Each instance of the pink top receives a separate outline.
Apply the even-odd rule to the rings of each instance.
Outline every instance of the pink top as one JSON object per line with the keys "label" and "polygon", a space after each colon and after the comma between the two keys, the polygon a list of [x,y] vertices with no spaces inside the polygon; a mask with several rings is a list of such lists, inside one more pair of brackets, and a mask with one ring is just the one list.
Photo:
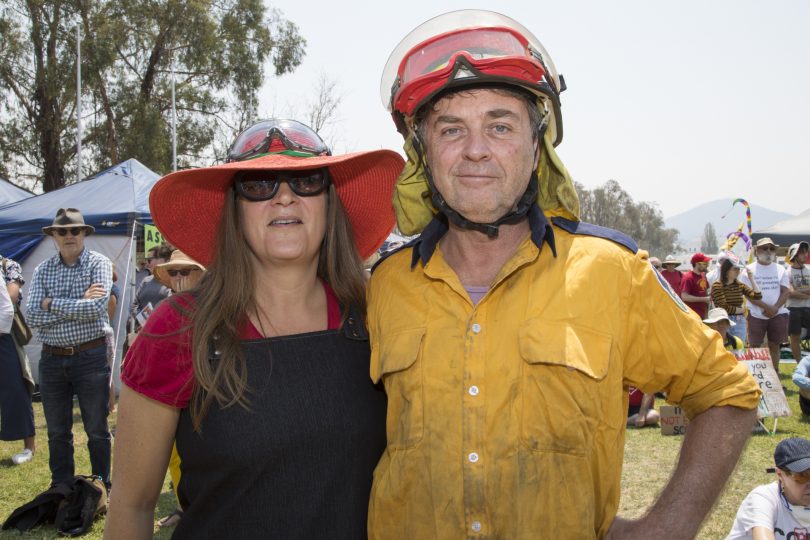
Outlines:
{"label": "pink top", "polygon": [[[149,317],[145,326],[128,351],[123,365],[121,377],[123,383],[140,394],[165,404],[179,408],[187,407],[192,394],[194,378],[191,350],[192,336],[190,317],[181,313],[168,300],[160,303],[156,309]],[[339,328],[341,317],[339,302],[330,286],[323,281],[327,302],[327,326],[330,331]],[[265,339],[247,317],[240,332],[241,340]],[[181,308],[190,312],[194,306],[194,298],[186,294],[180,294],[172,297]]]}

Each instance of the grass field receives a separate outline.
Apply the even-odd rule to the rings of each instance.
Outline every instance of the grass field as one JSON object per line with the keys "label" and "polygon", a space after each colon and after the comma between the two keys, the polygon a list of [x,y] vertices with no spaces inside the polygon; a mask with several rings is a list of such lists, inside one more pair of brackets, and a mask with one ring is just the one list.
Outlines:
{"label": "grass field", "polygon": [[[798,407],[797,391],[789,376],[796,364],[781,363],[780,374],[793,413],[792,417],[779,419],[777,435],[757,434],[752,437],[733,475],[716,505],[703,527],[698,538],[712,540],[724,537],[729,530],[738,506],[747,493],[757,485],[773,481],[775,475],[766,473],[765,468],[772,466],[773,447],[780,439],[792,436],[810,437],[810,420],[801,417]],[[662,436],[657,428],[629,429],[626,440],[620,509],[620,515],[635,517],[643,514],[665,484],[676,461],[682,436]],[[41,404],[35,403],[35,411],[38,440],[38,451],[33,461],[21,466],[12,465],[10,456],[21,449],[21,442],[9,443],[0,441],[0,520],[4,520],[14,508],[30,500],[49,485],[47,438]],[[89,474],[89,462],[86,447],[86,439],[77,414],[74,427],[77,472]],[[170,491],[167,477],[156,513],[158,518],[167,514],[175,507],[174,494]],[[53,526],[45,526],[23,536],[27,538],[56,538],[57,534]],[[104,518],[98,518],[87,538],[102,538]],[[169,538],[172,530],[162,530],[155,526],[155,538]],[[16,531],[0,531],[0,539],[21,537]],[[110,421],[115,426],[115,414]],[[774,421],[769,419],[768,426]]]}

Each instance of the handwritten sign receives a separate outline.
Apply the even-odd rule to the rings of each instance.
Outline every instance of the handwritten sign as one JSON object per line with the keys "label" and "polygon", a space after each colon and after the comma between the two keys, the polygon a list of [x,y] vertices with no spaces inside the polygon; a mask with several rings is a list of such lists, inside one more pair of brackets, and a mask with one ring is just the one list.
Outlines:
{"label": "handwritten sign", "polygon": [[661,431],[662,435],[681,435],[685,434],[689,421],[680,407],[669,405],[664,405],[659,408]]}
{"label": "handwritten sign", "polygon": [[757,414],[758,418],[791,416],[791,412],[781,383],[778,376],[773,367],[768,348],[752,348],[732,351],[738,361],[745,363],[749,371],[759,385],[762,392]]}

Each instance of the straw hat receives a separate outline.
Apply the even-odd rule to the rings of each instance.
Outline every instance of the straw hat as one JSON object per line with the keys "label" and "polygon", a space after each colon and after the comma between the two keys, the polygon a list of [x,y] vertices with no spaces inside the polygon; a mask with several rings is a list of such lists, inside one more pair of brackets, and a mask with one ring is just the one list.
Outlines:
{"label": "straw hat", "polygon": [[728,321],[731,327],[736,325],[736,323],[730,319],[726,310],[722,308],[712,308],[708,313],[707,318],[703,320],[704,323],[711,324],[724,320]]}
{"label": "straw hat", "polygon": [[327,167],[339,198],[348,216],[360,258],[365,259],[375,252],[393,229],[395,222],[394,210],[391,202],[395,182],[404,165],[404,159],[392,150],[377,150],[333,156],[298,157],[281,154],[271,154],[250,160],[233,162],[211,167],[178,171],[165,176],[155,184],[150,193],[150,208],[155,224],[171,244],[175,245],[196,260],[208,265],[213,260],[217,229],[221,217],[226,191],[230,187],[237,172],[252,170],[305,170]]}
{"label": "straw hat", "polygon": [[171,283],[168,271],[175,268],[195,267],[202,271],[205,271],[205,267],[179,250],[173,250],[169,261],[165,263],[156,266],[154,270],[154,279],[163,285],[171,289]]}
{"label": "straw hat", "polygon": [[665,267],[670,265],[679,266],[682,264],[682,261],[678,259],[672,255],[667,255],[661,265]]}

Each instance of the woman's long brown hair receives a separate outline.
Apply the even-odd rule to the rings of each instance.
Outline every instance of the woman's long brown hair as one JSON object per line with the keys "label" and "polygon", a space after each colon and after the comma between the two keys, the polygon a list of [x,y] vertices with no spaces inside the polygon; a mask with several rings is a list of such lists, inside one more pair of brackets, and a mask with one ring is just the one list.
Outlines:
{"label": "woman's long brown hair", "polygon": [[[190,404],[191,419],[195,430],[200,432],[203,420],[215,400],[222,408],[236,405],[249,408],[246,360],[240,344],[239,327],[250,313],[255,313],[257,309],[253,287],[254,274],[250,258],[250,249],[245,241],[241,226],[242,218],[235,190],[232,185],[227,192],[218,230],[214,260],[198,285],[195,305],[191,315],[193,335],[192,350],[195,383]],[[364,315],[366,307],[364,271],[353,240],[351,225],[336,193],[334,185],[330,184],[327,197],[327,222],[326,233],[321,246],[318,265],[318,276],[331,286],[342,307],[345,321],[348,306],[353,306]]]}

